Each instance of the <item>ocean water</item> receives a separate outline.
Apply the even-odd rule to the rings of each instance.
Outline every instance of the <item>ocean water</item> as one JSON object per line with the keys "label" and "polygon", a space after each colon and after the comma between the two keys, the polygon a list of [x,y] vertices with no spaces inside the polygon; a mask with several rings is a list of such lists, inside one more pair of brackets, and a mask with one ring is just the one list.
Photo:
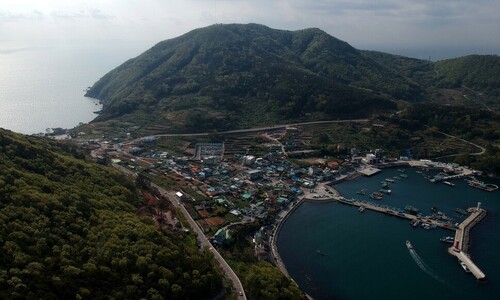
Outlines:
{"label": "ocean water", "polygon": [[130,58],[136,56],[149,47],[145,45],[125,44],[121,43],[45,45],[35,45],[0,43],[0,127],[26,134],[44,132],[48,128],[60,127],[65,128],[71,128],[82,122],[89,122],[97,116],[94,112],[99,111],[101,107],[97,100],[84,97],[84,90],[93,84],[106,73]]}
{"label": "ocean water", "polygon": [[[486,219],[472,230],[470,255],[487,277],[486,283],[477,283],[473,276],[464,272],[455,258],[446,253],[450,245],[438,241],[443,236],[453,236],[453,232],[439,228],[428,230],[421,228],[412,228],[406,220],[366,210],[362,215],[356,208],[338,203],[322,204],[305,203],[290,216],[282,228],[277,241],[278,250],[292,278],[309,294],[316,299],[498,299],[500,292],[500,224],[498,216],[500,209],[499,191],[490,193],[469,187],[463,180],[457,180],[454,188],[441,184],[431,184],[413,169],[405,169],[410,178],[400,180],[390,186],[393,193],[377,203],[402,208],[408,204],[415,206],[425,215],[431,213],[430,208],[434,205],[441,211],[459,221],[464,218],[453,212],[457,208],[474,207],[479,200],[488,212]],[[342,183],[335,186],[345,197],[370,200],[367,196],[360,196],[355,193],[365,187],[369,191],[379,190],[383,178],[396,176],[400,173],[395,169],[388,169],[375,176]],[[410,254],[405,244],[406,239],[412,242],[415,252]],[[326,254],[318,254],[318,250]]]}

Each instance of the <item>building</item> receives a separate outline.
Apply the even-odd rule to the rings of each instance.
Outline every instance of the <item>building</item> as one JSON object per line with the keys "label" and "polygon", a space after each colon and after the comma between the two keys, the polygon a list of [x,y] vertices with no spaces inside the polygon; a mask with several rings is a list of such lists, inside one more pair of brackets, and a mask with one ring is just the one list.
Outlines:
{"label": "building", "polygon": [[214,157],[219,160],[219,161],[223,159],[224,151],[224,143],[197,143],[195,147],[195,158],[199,160],[203,160],[209,157]]}
{"label": "building", "polygon": [[263,171],[261,170],[250,170],[248,171],[247,172],[247,179],[251,180],[255,180],[260,179],[263,177]]}
{"label": "building", "polygon": [[255,156],[249,155],[247,155],[243,157],[243,165],[248,166],[253,166],[256,161],[256,160]]}

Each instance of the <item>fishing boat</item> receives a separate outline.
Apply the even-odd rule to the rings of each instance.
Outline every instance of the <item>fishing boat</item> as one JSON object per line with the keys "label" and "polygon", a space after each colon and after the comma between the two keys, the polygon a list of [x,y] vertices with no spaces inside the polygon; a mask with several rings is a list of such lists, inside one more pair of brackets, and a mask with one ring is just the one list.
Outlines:
{"label": "fishing boat", "polygon": [[362,189],[362,190],[356,192],[356,194],[363,195],[363,196],[366,195],[366,191],[365,193],[366,189]]}
{"label": "fishing boat", "polygon": [[485,183],[476,179],[474,179],[468,181],[468,185],[472,187],[476,188],[490,192],[492,192],[498,189],[498,186],[494,184],[491,184]]}
{"label": "fishing boat", "polygon": [[454,242],[454,237],[450,236],[444,236],[446,237],[442,237],[440,240],[441,242],[453,244]]}
{"label": "fishing boat", "polygon": [[414,207],[410,205],[406,205],[404,208],[404,209],[407,213],[414,214],[414,215],[418,214],[419,210],[419,209]]}
{"label": "fishing boat", "polygon": [[384,188],[378,190],[380,191],[378,192],[383,193],[389,195],[393,192],[389,189],[382,189]]}
{"label": "fishing boat", "polygon": [[453,187],[456,185],[454,183],[447,181],[443,181],[443,184],[445,184],[449,186]]}

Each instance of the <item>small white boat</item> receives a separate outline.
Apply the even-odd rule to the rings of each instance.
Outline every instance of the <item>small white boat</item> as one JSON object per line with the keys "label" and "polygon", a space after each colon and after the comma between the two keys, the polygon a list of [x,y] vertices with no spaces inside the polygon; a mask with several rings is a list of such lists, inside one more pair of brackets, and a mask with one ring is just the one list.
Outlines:
{"label": "small white boat", "polygon": [[461,266],[464,270],[466,273],[471,273],[471,272],[467,266],[464,262],[459,260]]}
{"label": "small white boat", "polygon": [[406,240],[406,245],[409,250],[413,249],[413,247],[410,241],[408,240]]}

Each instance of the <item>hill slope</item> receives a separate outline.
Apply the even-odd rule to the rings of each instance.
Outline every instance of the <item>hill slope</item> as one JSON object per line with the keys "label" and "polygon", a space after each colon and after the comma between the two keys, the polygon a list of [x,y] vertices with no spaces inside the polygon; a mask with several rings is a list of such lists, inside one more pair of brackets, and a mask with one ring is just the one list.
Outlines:
{"label": "hill slope", "polygon": [[156,299],[197,299],[210,297],[222,284],[208,258],[202,257],[197,248],[188,245],[177,237],[164,234],[151,224],[136,217],[134,204],[137,200],[133,184],[116,170],[82,161],[80,151],[68,145],[59,146],[33,137],[26,137],[0,129],[0,245],[2,252],[0,259],[0,299],[72,299],[81,297],[91,299],[137,299],[141,298]]}
{"label": "hill slope", "polygon": [[436,70],[439,75],[438,80],[439,80],[438,84],[442,86],[459,88],[465,86],[474,90],[486,92],[496,96],[500,96],[500,57],[495,55],[471,55],[463,57],[436,62]]}
{"label": "hill slope", "polygon": [[395,108],[394,99],[414,100],[422,97],[423,91],[416,83],[373,60],[358,50],[318,29],[291,31],[276,30],[257,24],[233,25],[215,25],[195,30],[176,38],[161,42],[139,56],[126,62],[103,77],[88,91],[87,96],[101,99],[104,105],[101,120],[139,111],[152,113],[159,118],[158,122],[171,126],[178,124],[194,131],[201,123],[206,128],[226,129],[266,123],[274,123],[278,120],[306,120],[346,116],[367,116],[373,111]]}

